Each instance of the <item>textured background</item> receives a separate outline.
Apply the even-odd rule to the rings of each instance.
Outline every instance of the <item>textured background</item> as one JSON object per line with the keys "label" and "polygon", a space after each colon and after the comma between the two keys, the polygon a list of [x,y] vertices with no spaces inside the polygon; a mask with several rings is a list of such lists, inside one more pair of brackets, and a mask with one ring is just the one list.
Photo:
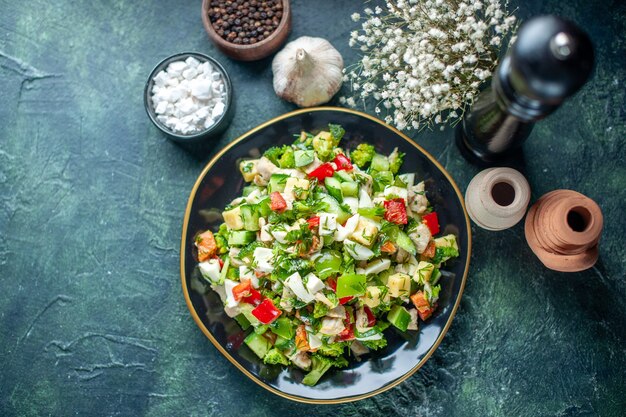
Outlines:
{"label": "textured background", "polygon": [[[265,120],[293,109],[276,98],[272,90],[270,60],[249,64],[228,60],[210,46],[200,20],[200,1],[0,1],[0,398],[0,416],[88,415],[169,416],[371,415],[442,416],[621,416],[626,408],[626,253],[623,243],[626,221],[621,207],[626,201],[626,3],[617,1],[539,0],[519,2],[518,17],[554,12],[573,19],[589,31],[597,46],[598,64],[592,82],[554,115],[537,126],[525,147],[528,176],[534,199],[555,188],[573,188],[597,200],[605,214],[605,226],[599,264],[586,272],[566,275],[545,270],[526,246],[521,225],[497,234],[475,228],[472,267],[461,307],[448,335],[430,361],[411,379],[383,395],[356,403],[334,406],[306,406],[275,397],[250,381],[217,352],[192,321],[182,297],[178,268],[178,250],[183,212],[191,186],[210,154],[199,160],[166,140],[148,121],[142,105],[142,89],[150,69],[165,56],[188,49],[216,55],[231,74],[236,92],[236,117],[217,148]],[[304,34],[327,37],[342,53],[349,64],[358,56],[347,47],[349,31],[355,28],[348,15],[364,7],[358,2],[295,0],[292,39]],[[453,143],[452,129],[441,132],[424,132],[412,136],[441,161],[464,190],[477,169],[464,162]]]}

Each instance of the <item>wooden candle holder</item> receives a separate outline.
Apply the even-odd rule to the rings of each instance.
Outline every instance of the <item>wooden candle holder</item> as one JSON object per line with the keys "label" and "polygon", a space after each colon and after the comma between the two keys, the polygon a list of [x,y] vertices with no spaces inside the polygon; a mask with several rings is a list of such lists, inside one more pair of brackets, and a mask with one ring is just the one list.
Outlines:
{"label": "wooden candle holder", "polygon": [[603,224],[603,217],[600,207],[591,199],[577,192],[570,190],[557,190],[548,193],[541,197],[530,209],[525,223],[525,235],[530,248],[545,266],[556,271],[567,272],[581,271],[592,267],[598,259],[598,243],[601,235]]}

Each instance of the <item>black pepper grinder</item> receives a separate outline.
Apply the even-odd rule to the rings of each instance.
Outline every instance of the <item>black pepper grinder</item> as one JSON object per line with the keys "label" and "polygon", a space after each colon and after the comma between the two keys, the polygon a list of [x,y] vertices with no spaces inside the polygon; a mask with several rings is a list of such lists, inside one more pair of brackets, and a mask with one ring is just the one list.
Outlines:
{"label": "black pepper grinder", "polygon": [[457,128],[457,144],[468,161],[484,165],[493,165],[513,156],[531,132],[535,122],[551,114],[570,96],[576,92],[586,83],[593,69],[594,53],[591,41],[587,34],[573,23],[555,16],[540,16],[527,21],[520,27],[517,39],[494,73],[491,86],[479,94],[471,109]]}

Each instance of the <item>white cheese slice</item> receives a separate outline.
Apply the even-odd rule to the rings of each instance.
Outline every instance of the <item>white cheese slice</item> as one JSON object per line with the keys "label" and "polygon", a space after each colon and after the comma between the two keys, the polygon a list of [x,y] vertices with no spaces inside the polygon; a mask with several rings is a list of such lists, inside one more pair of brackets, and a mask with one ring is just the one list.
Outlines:
{"label": "white cheese slice", "polygon": [[319,233],[321,236],[334,234],[337,228],[337,215],[330,213],[320,213],[319,216],[320,219],[319,224]]}
{"label": "white cheese slice", "polygon": [[369,208],[374,207],[374,205],[370,196],[365,187],[361,187],[359,191],[359,199],[358,208]]}
{"label": "white cheese slice", "polygon": [[297,272],[288,277],[285,281],[285,286],[289,287],[292,292],[301,300],[307,303],[312,302],[315,298],[305,288],[300,274]]}
{"label": "white cheese slice", "polygon": [[377,260],[372,262],[367,265],[364,269],[363,273],[367,275],[380,273],[381,272],[386,270],[390,267],[391,263],[392,262],[388,259],[379,259]]}
{"label": "white cheese slice", "polygon": [[367,260],[374,256],[374,252],[365,246],[362,245],[349,239],[344,239],[344,245],[349,255],[356,260]]}
{"label": "white cheese slice", "polygon": [[273,269],[272,261],[273,253],[272,249],[262,247],[258,247],[254,249],[253,258],[256,264],[256,269],[262,272],[271,272]]}
{"label": "white cheese slice", "polygon": [[344,197],[343,202],[346,205],[350,208],[351,213],[356,214],[358,211],[359,205],[359,201],[360,200],[355,197]]}
{"label": "white cheese slice", "polygon": [[212,282],[217,284],[219,282],[220,274],[220,267],[218,259],[210,259],[209,261],[203,262],[198,265],[201,273],[204,278]]}
{"label": "white cheese slice", "polygon": [[239,267],[240,275],[240,281],[246,279],[250,280],[252,287],[257,288],[259,287],[259,279],[255,274],[253,269],[247,266],[241,266]]}
{"label": "white cheese slice", "polygon": [[229,307],[235,307],[239,304],[235,299],[232,291],[234,287],[238,285],[239,283],[231,280],[229,279],[225,279],[224,285],[226,296],[226,306]]}
{"label": "white cheese slice", "polygon": [[345,226],[337,225],[337,231],[335,232],[334,239],[336,241],[344,241],[349,235],[353,233],[357,226],[360,218],[359,214],[355,214],[346,221]]}
{"label": "white cheese slice", "polygon": [[310,273],[306,275],[305,280],[307,281],[306,286],[307,291],[311,294],[314,294],[320,291],[325,288],[325,284],[314,274]]}
{"label": "white cheese slice", "polygon": [[308,342],[311,349],[317,349],[323,345],[321,338],[316,335],[311,333],[312,332],[307,331],[308,338]]}
{"label": "white cheese slice", "polygon": [[386,186],[384,190],[384,195],[386,199],[398,198],[402,198],[406,201],[408,197],[408,192],[406,188],[402,188],[397,186]]}

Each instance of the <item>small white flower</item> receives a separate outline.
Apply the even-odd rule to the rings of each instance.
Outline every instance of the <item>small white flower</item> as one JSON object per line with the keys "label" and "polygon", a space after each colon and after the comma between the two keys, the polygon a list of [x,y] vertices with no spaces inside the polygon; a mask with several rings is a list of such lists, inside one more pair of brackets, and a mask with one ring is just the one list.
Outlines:
{"label": "small white flower", "polygon": [[356,106],[355,98],[360,98],[364,105],[371,97],[377,101],[373,111],[377,114],[386,111],[385,122],[395,124],[397,128],[409,130],[448,123],[457,121],[462,115],[455,111],[462,108],[476,97],[479,88],[490,76],[497,63],[498,48],[505,45],[515,26],[516,18],[508,14],[499,0],[463,0],[459,2],[447,0],[397,0],[386,2],[386,10],[380,6],[364,8],[364,16],[358,13],[351,14],[352,20],[360,22],[360,30],[350,32],[349,45],[362,51],[364,55],[351,72],[345,71],[344,81],[352,87],[355,97],[340,98],[340,103],[352,107]]}

